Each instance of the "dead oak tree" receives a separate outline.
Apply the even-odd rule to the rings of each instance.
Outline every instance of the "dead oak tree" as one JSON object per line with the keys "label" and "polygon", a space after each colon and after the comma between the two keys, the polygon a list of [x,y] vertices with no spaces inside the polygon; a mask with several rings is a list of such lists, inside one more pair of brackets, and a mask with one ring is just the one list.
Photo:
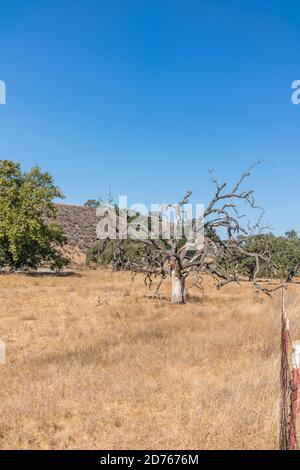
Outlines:
{"label": "dead oak tree", "polygon": [[[242,175],[234,186],[229,190],[227,183],[219,184],[211,171],[211,180],[215,187],[215,192],[213,197],[206,207],[199,225],[204,234],[202,243],[192,244],[189,240],[176,238],[173,230],[168,239],[152,239],[140,240],[140,262],[132,262],[128,259],[128,267],[134,272],[145,273],[145,282],[151,285],[154,278],[160,278],[156,292],[157,293],[164,279],[171,277],[172,290],[171,295],[171,301],[175,303],[184,303],[186,292],[186,278],[193,273],[196,279],[193,285],[200,286],[203,274],[208,274],[214,277],[217,287],[219,288],[231,282],[239,282],[246,279],[238,270],[239,262],[234,270],[226,270],[226,263],[220,264],[217,260],[229,258],[234,251],[239,260],[246,257],[254,260],[255,267],[252,272],[250,280],[256,288],[268,293],[268,290],[262,287],[257,278],[261,260],[271,264],[271,260],[268,253],[259,254],[247,251],[243,246],[243,240],[252,229],[242,226],[241,221],[242,217],[240,206],[242,202],[252,209],[263,210],[256,206],[254,196],[254,189],[243,189],[244,184],[251,174],[252,170],[260,162],[256,162],[246,171]],[[183,206],[189,202],[192,192],[188,191],[184,197],[175,207],[175,214],[181,215]],[[216,235],[219,231],[223,234],[222,239]],[[194,228],[199,220],[193,220]],[[254,226],[257,230],[258,223]]]}

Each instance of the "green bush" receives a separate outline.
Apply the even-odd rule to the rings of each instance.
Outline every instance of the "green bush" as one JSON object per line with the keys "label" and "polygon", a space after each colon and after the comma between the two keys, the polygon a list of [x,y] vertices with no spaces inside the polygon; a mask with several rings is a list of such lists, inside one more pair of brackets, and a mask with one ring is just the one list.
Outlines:
{"label": "green bush", "polygon": [[[264,234],[245,238],[241,240],[241,245],[244,250],[262,255],[266,260],[260,259],[260,268],[256,277],[265,278],[275,278],[286,279],[291,275],[296,275],[300,267],[300,240],[295,237],[277,237],[272,234]],[[233,248],[224,252],[223,256],[219,257],[218,261],[219,267],[224,267],[230,272],[239,272],[247,276],[251,277],[256,268],[255,258],[243,255],[238,251]]]}
{"label": "green bush", "polygon": [[92,247],[88,250],[86,260],[87,265],[96,264],[97,266],[108,267],[118,270],[128,269],[134,262],[138,265],[144,262],[145,247],[140,243],[130,239],[124,240],[97,240]]}

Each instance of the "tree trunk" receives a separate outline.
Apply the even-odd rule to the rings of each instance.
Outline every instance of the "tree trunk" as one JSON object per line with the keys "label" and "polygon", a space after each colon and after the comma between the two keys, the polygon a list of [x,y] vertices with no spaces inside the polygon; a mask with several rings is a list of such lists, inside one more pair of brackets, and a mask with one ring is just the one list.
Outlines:
{"label": "tree trunk", "polygon": [[174,270],[171,275],[172,281],[172,294],[171,299],[172,303],[184,303],[185,299],[185,277],[179,274]]}

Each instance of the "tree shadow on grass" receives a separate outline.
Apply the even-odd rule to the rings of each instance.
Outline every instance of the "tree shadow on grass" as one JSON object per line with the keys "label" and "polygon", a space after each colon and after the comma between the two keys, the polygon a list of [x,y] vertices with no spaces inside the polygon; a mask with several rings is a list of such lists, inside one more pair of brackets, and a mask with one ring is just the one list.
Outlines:
{"label": "tree shadow on grass", "polygon": [[203,301],[204,297],[202,294],[201,296],[199,295],[186,294],[185,303],[188,304],[199,304],[199,303],[203,304]]}
{"label": "tree shadow on grass", "polygon": [[198,304],[203,303],[203,296],[196,295],[186,294],[185,301],[183,304],[177,303],[179,304],[173,303],[175,304],[172,304],[170,297],[171,296],[161,294],[155,295],[146,295],[146,294],[142,296],[143,298],[149,300],[147,301],[152,301],[157,303],[161,302],[165,305],[166,304],[171,305],[183,305],[192,303],[193,304]]}
{"label": "tree shadow on grass", "polygon": [[57,272],[48,270],[50,271],[42,271],[22,272],[22,271],[15,273],[18,274],[25,275],[31,277],[78,277],[82,277],[82,274],[72,271]]}

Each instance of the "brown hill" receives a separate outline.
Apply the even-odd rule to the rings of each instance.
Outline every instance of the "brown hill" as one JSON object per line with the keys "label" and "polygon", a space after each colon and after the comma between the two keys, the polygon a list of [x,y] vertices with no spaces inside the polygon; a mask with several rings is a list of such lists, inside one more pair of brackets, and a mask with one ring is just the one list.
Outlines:
{"label": "brown hill", "polygon": [[96,239],[96,228],[98,220],[96,214],[96,209],[88,207],[62,204],[57,204],[57,218],[59,223],[62,227],[68,240],[68,245],[75,246],[82,250],[87,250],[93,243]]}
{"label": "brown hill", "polygon": [[85,255],[87,250],[96,241],[96,227],[99,220],[96,215],[96,209],[90,207],[61,204],[56,204],[57,212],[57,218],[58,222],[63,229],[67,239],[67,245],[65,246],[63,251],[65,255],[69,257],[73,263],[80,264],[85,263]]}

